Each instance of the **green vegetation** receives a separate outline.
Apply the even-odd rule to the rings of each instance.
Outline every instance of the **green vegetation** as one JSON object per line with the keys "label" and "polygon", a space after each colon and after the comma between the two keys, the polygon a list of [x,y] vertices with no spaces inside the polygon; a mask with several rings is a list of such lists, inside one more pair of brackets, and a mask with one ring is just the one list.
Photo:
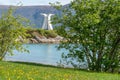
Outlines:
{"label": "green vegetation", "polygon": [[[74,61],[75,59],[78,63],[81,62],[86,61],[88,65],[88,70],[97,71],[101,71],[110,72],[119,71],[120,65],[120,14],[120,8],[119,4],[120,4],[119,0],[73,0],[65,9],[63,8],[60,9],[62,12],[62,17],[56,16],[53,20],[53,24],[54,22],[57,26],[59,34],[67,39],[67,43],[64,43],[60,45],[60,48],[65,48],[69,50],[69,54],[63,56],[64,60],[65,58],[67,62],[73,65],[78,68],[80,68],[80,64],[75,64]],[[59,7],[56,7],[56,5],[52,5],[59,9]],[[58,25],[57,24],[59,24],[61,25]]]}
{"label": "green vegetation", "polygon": [[28,27],[29,26],[28,21],[28,20],[22,17],[18,16],[13,16],[13,10],[11,7],[9,10],[0,17],[0,60],[2,60],[6,54],[7,53],[11,54],[11,56],[14,49],[15,49],[19,51],[28,51],[24,48],[23,48],[22,44],[18,39],[19,37],[20,39],[20,37],[25,39],[26,37],[27,36],[25,27]]}
{"label": "green vegetation", "polygon": [[0,64],[0,80],[118,80],[120,79],[120,75],[118,74],[101,73],[92,72],[88,72],[79,70],[69,69],[59,68],[51,66],[47,66],[38,64],[26,63],[19,63],[5,62],[1,61]]}
{"label": "green vegetation", "polygon": [[[47,37],[48,38],[54,38],[58,35],[56,31],[54,30],[48,30],[40,29],[36,28],[38,29],[32,28],[28,28],[27,30],[28,34],[31,34],[32,37],[34,37],[34,35],[32,35],[31,33],[36,32],[40,35],[43,36]],[[36,33],[36,35],[37,35],[37,34]]]}
{"label": "green vegetation", "polygon": [[55,38],[57,36],[57,32],[56,34],[55,30],[47,30],[41,29],[37,29],[40,35],[41,34],[43,36],[48,37],[46,38],[52,37],[50,38]]}
{"label": "green vegetation", "polygon": [[48,37],[50,37],[55,38],[57,35],[55,31],[51,30],[46,30],[45,32],[45,36]]}

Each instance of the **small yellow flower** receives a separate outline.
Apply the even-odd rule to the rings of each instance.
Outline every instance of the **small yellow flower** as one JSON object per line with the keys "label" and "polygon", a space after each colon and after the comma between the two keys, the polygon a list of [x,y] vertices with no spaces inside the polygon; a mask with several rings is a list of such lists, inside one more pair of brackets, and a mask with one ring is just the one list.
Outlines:
{"label": "small yellow flower", "polygon": [[7,80],[12,80],[10,78]]}

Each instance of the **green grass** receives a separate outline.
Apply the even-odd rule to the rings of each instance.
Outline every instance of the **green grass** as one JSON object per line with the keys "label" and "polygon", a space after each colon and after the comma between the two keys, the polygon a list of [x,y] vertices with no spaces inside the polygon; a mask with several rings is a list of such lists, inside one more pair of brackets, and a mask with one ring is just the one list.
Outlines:
{"label": "green grass", "polygon": [[45,65],[38,64],[28,63],[21,63],[15,62],[17,63],[9,62],[0,61],[0,80],[120,80],[120,74],[117,74],[103,73],[89,72],[80,70],[70,69],[61,68]]}

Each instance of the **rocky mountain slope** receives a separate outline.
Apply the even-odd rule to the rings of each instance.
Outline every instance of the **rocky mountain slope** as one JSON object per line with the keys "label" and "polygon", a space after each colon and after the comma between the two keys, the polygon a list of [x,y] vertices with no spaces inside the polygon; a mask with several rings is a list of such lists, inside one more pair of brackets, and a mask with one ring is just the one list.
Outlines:
{"label": "rocky mountain slope", "polygon": [[[60,15],[60,11],[59,11],[52,7],[50,6],[44,5],[40,6],[42,5],[38,6],[23,6],[17,7],[17,8],[14,15],[20,15],[24,17],[25,17],[31,21],[31,24],[35,25],[32,27],[37,28],[41,28],[43,23],[44,16],[42,15],[41,14],[41,13],[45,13],[50,14],[48,13],[56,14]],[[0,17],[2,13],[7,11],[10,6],[2,5],[0,5]]]}

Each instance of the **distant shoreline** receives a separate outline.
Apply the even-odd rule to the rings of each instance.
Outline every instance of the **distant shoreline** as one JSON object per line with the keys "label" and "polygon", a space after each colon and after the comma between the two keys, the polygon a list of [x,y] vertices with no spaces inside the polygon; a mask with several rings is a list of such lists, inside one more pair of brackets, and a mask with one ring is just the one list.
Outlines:
{"label": "distant shoreline", "polygon": [[64,40],[63,37],[59,36],[54,30],[46,30],[38,29],[36,30],[27,30],[27,34],[30,35],[25,39],[23,39],[20,35],[19,38],[16,40],[24,43],[59,43]]}

